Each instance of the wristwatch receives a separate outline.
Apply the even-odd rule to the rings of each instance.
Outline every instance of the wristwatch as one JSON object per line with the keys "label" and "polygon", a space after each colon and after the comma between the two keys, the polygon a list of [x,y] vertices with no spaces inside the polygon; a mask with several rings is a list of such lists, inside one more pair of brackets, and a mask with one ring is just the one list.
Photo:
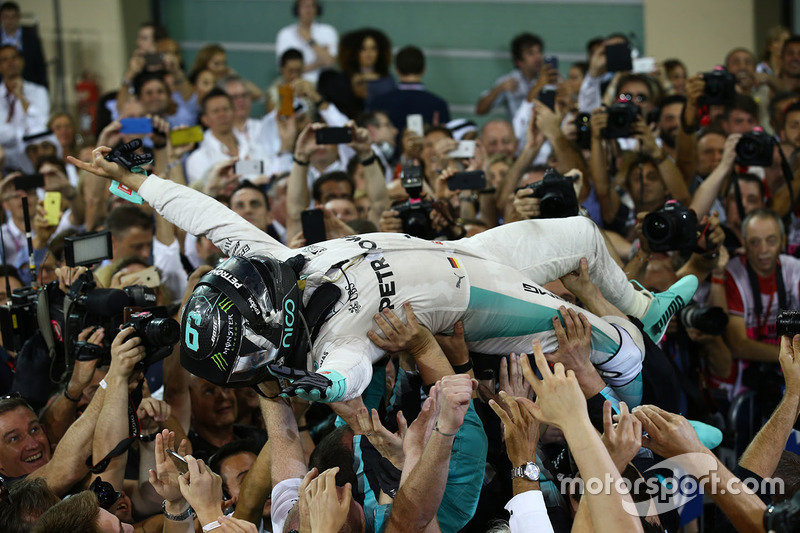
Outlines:
{"label": "wristwatch", "polygon": [[538,481],[540,476],[540,470],[535,462],[528,462],[521,466],[512,469],[511,473],[512,479],[517,478],[521,478],[526,479],[530,481]]}

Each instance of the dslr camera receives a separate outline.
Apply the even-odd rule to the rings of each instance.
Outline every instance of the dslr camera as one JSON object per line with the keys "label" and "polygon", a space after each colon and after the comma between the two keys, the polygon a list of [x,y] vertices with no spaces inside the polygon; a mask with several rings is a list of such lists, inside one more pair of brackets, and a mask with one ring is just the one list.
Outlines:
{"label": "dslr camera", "polygon": [[711,72],[703,73],[703,79],[705,83],[704,91],[701,99],[701,103],[707,105],[723,105],[730,101],[735,94],[735,77],[724,68],[718,67]]}
{"label": "dslr camera", "polygon": [[178,322],[166,316],[159,316],[166,313],[161,311],[162,308],[150,308],[152,310],[136,312],[131,315],[126,323],[122,325],[122,329],[133,326],[134,330],[133,336],[141,337],[147,356],[138,365],[142,367],[146,367],[167,357],[172,350],[173,346],[180,341],[180,326]]}
{"label": "dslr camera", "polygon": [[429,202],[421,199],[423,184],[422,170],[420,166],[405,166],[401,174],[401,183],[409,196],[408,200],[392,206],[392,210],[398,212],[403,225],[403,231],[409,235],[425,239],[433,239],[436,235],[431,223],[430,216],[434,206]]}
{"label": "dslr camera", "polygon": [[615,103],[608,108],[608,121],[606,126],[601,133],[603,137],[607,139],[625,138],[632,136],[632,129],[640,113],[640,108],[636,105],[630,102],[625,102],[621,101]]}
{"label": "dslr camera", "polygon": [[650,213],[645,217],[642,228],[643,233],[650,245],[650,249],[654,252],[679,251],[700,251],[704,250],[699,245],[699,240],[707,226],[699,226],[696,214],[688,209],[676,200],[669,200],[662,209]]}
{"label": "dslr camera", "polygon": [[752,166],[767,167],[772,166],[774,150],[774,141],[772,137],[759,129],[749,132],[744,133],[737,143],[735,148],[736,154],[736,164],[744,166]]}
{"label": "dslr camera", "polygon": [[777,317],[776,323],[777,335],[780,337],[785,336],[789,336],[791,337],[800,333],[800,311],[792,310],[780,310]]}
{"label": "dslr camera", "polygon": [[533,192],[531,196],[540,199],[540,214],[538,218],[564,218],[578,215],[580,206],[574,188],[574,179],[560,174],[550,167],[545,173],[544,177],[541,181],[533,183],[519,189],[531,189]]}

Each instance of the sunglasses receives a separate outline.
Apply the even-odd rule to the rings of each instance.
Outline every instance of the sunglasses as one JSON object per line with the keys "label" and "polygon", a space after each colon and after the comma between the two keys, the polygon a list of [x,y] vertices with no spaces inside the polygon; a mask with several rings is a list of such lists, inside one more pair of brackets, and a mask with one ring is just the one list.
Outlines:
{"label": "sunglasses", "polygon": [[92,483],[89,488],[97,497],[100,507],[106,510],[109,510],[111,506],[121,498],[121,492],[115,490],[112,484],[103,480],[98,476]]}
{"label": "sunglasses", "polygon": [[637,103],[643,103],[648,101],[649,99],[648,95],[639,93],[634,94],[630,93],[623,93],[618,96],[620,101],[630,102],[634,101]]}

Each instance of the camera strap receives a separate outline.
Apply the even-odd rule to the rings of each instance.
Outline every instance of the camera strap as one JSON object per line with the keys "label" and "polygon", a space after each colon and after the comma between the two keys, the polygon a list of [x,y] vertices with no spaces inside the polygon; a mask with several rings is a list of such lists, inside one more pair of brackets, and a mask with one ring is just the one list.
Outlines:
{"label": "camera strap", "polygon": [[790,165],[777,141],[773,137],[773,143],[777,145],[781,163],[782,173],[788,189],[790,197],[790,207],[786,216],[790,217],[795,207],[795,200],[792,183],[793,173]]}
{"label": "camera strap", "polygon": [[[759,281],[758,276],[747,261],[746,265],[749,281],[754,302],[754,311],[756,315],[757,329],[757,335],[761,336],[762,322],[762,315],[764,312]],[[778,296],[779,309],[787,309],[787,300],[785,287],[780,263],[778,264],[774,273],[776,281]],[[772,293],[770,296],[770,308],[772,301]],[[769,308],[765,312],[769,314]]]}
{"label": "camera strap", "polygon": [[129,436],[122,440],[101,460],[96,464],[93,463],[93,458],[90,454],[86,461],[86,465],[92,474],[101,474],[106,470],[112,459],[121,455],[126,452],[131,445],[138,439],[140,431],[140,425],[133,400],[129,394],[128,410]]}

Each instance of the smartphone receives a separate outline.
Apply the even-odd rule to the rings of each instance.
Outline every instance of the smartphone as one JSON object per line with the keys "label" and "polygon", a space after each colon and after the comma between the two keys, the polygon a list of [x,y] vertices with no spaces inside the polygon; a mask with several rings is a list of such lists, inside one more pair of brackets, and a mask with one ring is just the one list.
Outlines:
{"label": "smartphone", "polygon": [[538,100],[543,104],[552,110],[555,110],[555,106],[556,90],[551,86],[546,86],[539,92]]}
{"label": "smartphone", "polygon": [[264,164],[263,160],[257,160],[241,160],[236,162],[234,168],[234,173],[243,176],[262,175],[264,172]]}
{"label": "smartphone", "polygon": [[411,114],[407,115],[406,122],[406,129],[410,130],[414,132],[421,137],[424,135],[424,124],[423,119],[421,114]]}
{"label": "smartphone", "polygon": [[606,59],[606,64],[608,72],[616,72],[629,71],[633,69],[630,46],[626,43],[622,43],[620,44],[609,45],[605,47]]}
{"label": "smartphone", "polygon": [[13,179],[13,183],[16,190],[30,191],[31,190],[44,187],[44,178],[43,174],[38,173],[34,174],[26,174]]}
{"label": "smartphone", "polygon": [[458,142],[458,147],[454,150],[448,153],[447,155],[452,158],[462,159],[469,158],[473,158],[475,150],[476,142],[475,140],[462,140]]}
{"label": "smartphone", "polygon": [[163,53],[148,53],[144,54],[145,66],[150,68],[155,67],[159,67],[163,66]]}
{"label": "smartphone", "polygon": [[544,60],[545,64],[547,64],[553,68],[553,69],[558,70],[559,64],[558,57],[554,56],[546,56]]}
{"label": "smartphone", "polygon": [[636,59],[632,61],[632,72],[637,73],[649,74],[656,70],[656,59],[653,57],[642,57]]}
{"label": "smartphone", "polygon": [[324,222],[324,212],[320,209],[310,209],[302,211],[301,216],[301,221],[303,233],[307,245],[313,244],[327,240],[326,232]]}
{"label": "smartphone", "polygon": [[62,196],[61,192],[55,191],[49,191],[45,193],[44,205],[48,226],[56,226],[59,224],[61,217],[61,204]]}
{"label": "smartphone", "polygon": [[326,127],[316,131],[316,142],[318,145],[339,144],[347,144],[352,142],[352,129],[345,127]]}
{"label": "smartphone", "polygon": [[141,134],[149,134],[153,133],[152,119],[145,117],[131,117],[129,118],[123,118],[119,120],[122,125],[120,134],[136,135]]}
{"label": "smartphone", "polygon": [[201,126],[197,125],[189,128],[174,130],[170,131],[170,141],[173,146],[181,146],[193,143],[200,143],[203,139],[203,131]]}
{"label": "smartphone", "polygon": [[134,285],[139,285],[151,288],[157,288],[161,283],[160,276],[155,266],[150,266],[140,271],[128,274],[121,277],[120,281],[123,287]]}
{"label": "smartphone", "polygon": [[482,190],[486,188],[486,177],[484,171],[480,170],[472,171],[458,172],[452,175],[447,181],[448,190]]}
{"label": "smartphone", "polygon": [[166,453],[170,458],[175,466],[182,475],[188,472],[188,464],[185,459],[176,452],[170,449],[166,449]]}
{"label": "smartphone", "polygon": [[288,84],[280,85],[278,89],[280,103],[278,110],[278,117],[289,117],[294,115],[294,99],[292,86]]}

